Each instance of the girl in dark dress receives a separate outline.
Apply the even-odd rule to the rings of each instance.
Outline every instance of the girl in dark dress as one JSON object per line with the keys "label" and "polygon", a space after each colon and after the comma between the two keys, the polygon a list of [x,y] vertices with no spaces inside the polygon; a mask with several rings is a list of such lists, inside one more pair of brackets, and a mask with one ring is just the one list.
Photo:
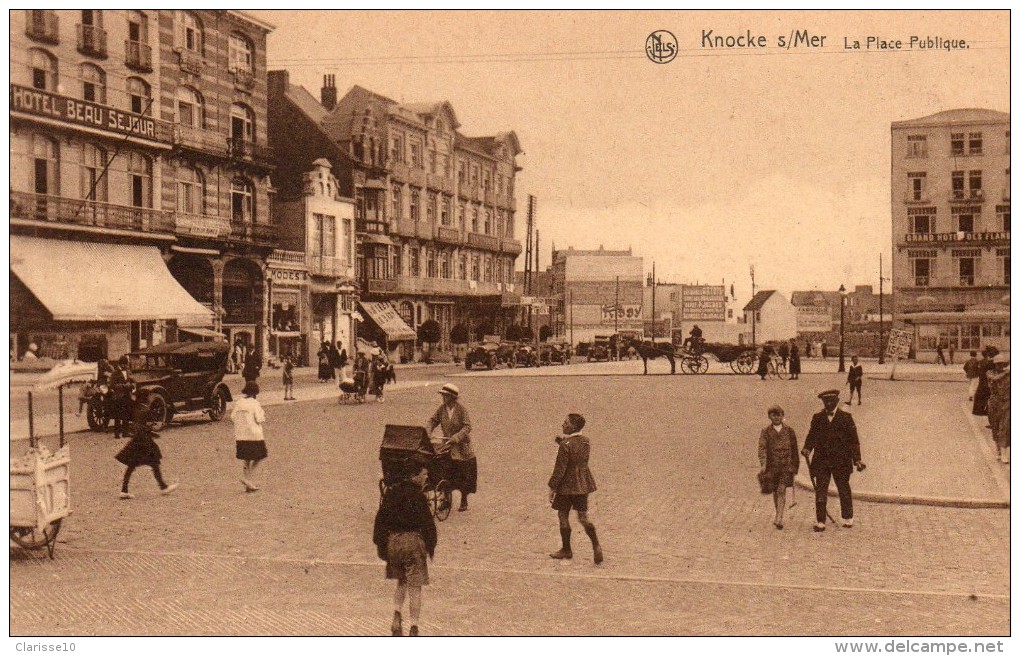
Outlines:
{"label": "girl in dark dress", "polygon": [[786,505],[786,488],[794,486],[794,477],[799,469],[799,459],[796,434],[793,429],[784,423],[784,411],[780,406],[774,405],[767,410],[770,424],[761,430],[758,445],[758,455],[761,466],[761,475],[774,486],[772,490],[775,509],[774,527],[779,530],[783,530],[784,513]]}
{"label": "girl in dark dress", "polygon": [[318,378],[319,382],[327,382],[333,374],[333,367],[330,361],[330,349],[328,343],[323,342],[317,354],[318,368]]}
{"label": "girl in dark dress", "polygon": [[796,342],[791,342],[789,358],[789,371],[791,375],[791,379],[799,379],[799,375],[801,372],[801,360],[798,346]]}
{"label": "girl in dark dress", "polygon": [[130,429],[131,438],[121,451],[116,454],[115,458],[127,467],[123,477],[120,499],[127,500],[135,497],[129,491],[129,484],[131,476],[136,468],[140,466],[149,466],[162,493],[170,494],[179,486],[175,483],[168,485],[163,479],[160,468],[162,454],[159,446],[155,443],[154,438],[159,436],[146,424],[147,406],[141,405],[135,409]]}
{"label": "girl in dark dress", "polygon": [[987,376],[987,372],[993,368],[993,363],[992,358],[998,354],[998,349],[989,345],[983,352],[983,358],[977,364],[976,371],[979,382],[974,395],[972,411],[972,415],[983,416],[987,416],[988,412],[988,402],[991,392]]}
{"label": "girl in dark dress", "polygon": [[759,357],[757,371],[756,373],[761,377],[761,380],[765,380],[768,374],[768,367],[772,353],[771,348],[767,346],[763,346]]}

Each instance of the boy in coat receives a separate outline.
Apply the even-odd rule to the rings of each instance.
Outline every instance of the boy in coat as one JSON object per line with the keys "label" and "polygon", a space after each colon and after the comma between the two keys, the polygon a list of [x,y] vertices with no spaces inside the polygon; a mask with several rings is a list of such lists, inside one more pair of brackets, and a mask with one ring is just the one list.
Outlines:
{"label": "boy in coat", "polygon": [[559,445],[556,462],[548,484],[550,489],[550,502],[558,514],[562,546],[560,550],[549,555],[555,559],[572,559],[572,553],[570,541],[571,533],[569,514],[571,508],[576,510],[580,522],[592,543],[594,562],[598,566],[603,560],[603,553],[597,537],[595,526],[587,519],[588,495],[596,490],[596,484],[588,466],[590,451],[590,442],[580,433],[585,425],[585,419],[579,414],[568,414],[562,426],[563,434],[555,439]]}

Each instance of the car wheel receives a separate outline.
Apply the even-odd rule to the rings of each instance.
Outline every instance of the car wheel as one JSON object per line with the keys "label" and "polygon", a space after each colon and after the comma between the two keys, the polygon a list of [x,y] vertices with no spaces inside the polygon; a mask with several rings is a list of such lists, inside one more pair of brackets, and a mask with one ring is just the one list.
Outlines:
{"label": "car wheel", "polygon": [[222,388],[217,388],[214,392],[209,403],[208,415],[212,421],[219,421],[225,416],[227,404],[226,394]]}
{"label": "car wheel", "polygon": [[86,418],[89,428],[94,431],[105,431],[111,421],[106,412],[102,401],[91,401],[87,404],[86,413]]}
{"label": "car wheel", "polygon": [[154,431],[158,431],[165,427],[170,421],[170,411],[167,403],[163,396],[157,393],[149,397],[148,404],[148,409],[146,415],[148,424]]}

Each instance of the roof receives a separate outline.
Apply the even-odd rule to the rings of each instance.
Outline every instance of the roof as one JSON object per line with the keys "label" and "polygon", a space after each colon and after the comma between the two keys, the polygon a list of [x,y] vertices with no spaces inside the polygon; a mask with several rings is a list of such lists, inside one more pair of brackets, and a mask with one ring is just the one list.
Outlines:
{"label": "roof", "polygon": [[840,297],[839,292],[816,290],[810,291],[794,291],[791,295],[791,304],[798,307],[813,306],[838,305]]}
{"label": "roof", "polygon": [[760,310],[770,297],[776,293],[776,290],[764,290],[756,293],[749,303],[743,308],[743,311],[755,311]]}
{"label": "roof", "polygon": [[970,123],[1008,123],[1010,119],[1010,113],[995,110],[976,108],[963,108],[939,112],[928,116],[891,123],[893,128],[927,126]]}
{"label": "roof", "polygon": [[294,105],[316,123],[321,124],[322,120],[330,113],[319,102],[314,96],[303,87],[299,85],[288,84],[288,87],[285,93],[287,99],[291,101]]}
{"label": "roof", "polygon": [[439,101],[437,102],[426,102],[406,103],[402,106],[417,114],[425,116],[434,116],[444,111],[447,113],[451,121],[451,128],[455,129],[459,128],[461,124],[457,118],[450,101]]}

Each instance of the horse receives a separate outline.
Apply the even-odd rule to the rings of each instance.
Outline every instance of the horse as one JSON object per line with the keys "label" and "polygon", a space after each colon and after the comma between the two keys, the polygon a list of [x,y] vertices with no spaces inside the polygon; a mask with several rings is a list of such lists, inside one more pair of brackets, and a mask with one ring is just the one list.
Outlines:
{"label": "horse", "polygon": [[644,369],[644,374],[648,375],[648,370],[647,363],[649,358],[653,359],[659,356],[664,356],[669,360],[671,368],[670,374],[673,375],[676,371],[676,354],[672,345],[667,343],[657,344],[651,341],[643,341],[631,338],[627,343],[627,348],[634,348],[643,361]]}

